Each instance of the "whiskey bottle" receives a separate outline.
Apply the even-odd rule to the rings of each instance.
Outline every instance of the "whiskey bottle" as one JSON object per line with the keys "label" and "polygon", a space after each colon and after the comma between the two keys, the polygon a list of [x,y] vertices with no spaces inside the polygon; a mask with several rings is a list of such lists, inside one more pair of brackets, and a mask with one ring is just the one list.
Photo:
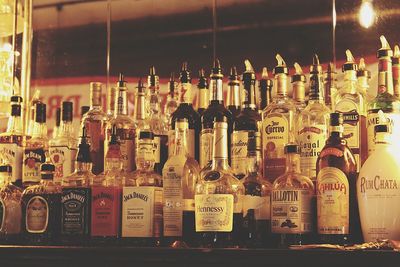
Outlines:
{"label": "whiskey bottle", "polygon": [[107,120],[109,121],[115,117],[116,102],[117,92],[118,88],[112,86],[107,88],[106,107],[107,105],[106,112]]}
{"label": "whiskey bottle", "polygon": [[175,76],[173,72],[172,72],[170,76],[170,79],[168,83],[168,89],[169,89],[167,97],[167,102],[164,107],[165,121],[166,124],[169,129],[170,127],[170,122],[172,114],[175,112],[179,105],[179,94],[177,90],[177,84],[175,80]]}
{"label": "whiskey bottle", "polygon": [[303,73],[301,66],[296,62],[295,64],[294,62],[295,71],[296,71],[294,75],[292,75],[292,81],[291,79],[292,87],[292,97],[298,113],[300,113],[307,105],[305,98],[305,91],[306,77]]}
{"label": "whiskey bottle", "polygon": [[41,179],[39,184],[30,186],[25,189],[22,194],[22,210],[23,214],[22,227],[24,238],[28,244],[37,245],[37,244],[52,245],[59,243],[60,225],[60,214],[61,190],[59,186],[53,182],[55,167],[50,161],[40,165],[40,171]]}
{"label": "whiskey bottle", "polygon": [[[200,147],[200,157],[199,164],[201,169],[210,164],[212,158],[213,140],[213,126],[215,120],[220,121],[226,120],[228,124],[228,145],[230,142],[232,132],[233,120],[232,114],[229,110],[225,108],[223,98],[223,76],[221,66],[218,58],[214,63],[211,73],[210,78],[209,91],[210,89],[210,100],[209,105],[201,117]],[[230,151],[228,151],[228,159],[230,162]]]}
{"label": "whiskey bottle", "polygon": [[194,200],[195,190],[195,186],[198,180],[200,170],[197,161],[188,154],[187,149],[187,143],[188,121],[185,119],[176,120],[175,137],[175,152],[169,158],[164,166],[163,173],[163,189],[164,193],[163,204],[163,219],[164,227],[163,231],[166,244],[172,247],[180,247],[195,246],[197,240],[195,232]]}
{"label": "whiskey bottle", "polygon": [[230,74],[228,77],[229,80],[228,85],[227,103],[226,104],[228,110],[232,113],[232,117],[235,118],[240,114],[241,108],[241,102],[242,104],[241,97],[240,82],[239,77],[237,73],[236,67],[232,67],[230,70]]}
{"label": "whiskey bottle", "polygon": [[296,108],[293,102],[288,95],[288,69],[285,62],[281,56],[277,53],[276,57],[278,64],[274,69],[275,80],[274,83],[276,94],[271,103],[263,110],[262,117],[263,118],[261,131],[263,152],[263,176],[271,182],[284,173],[286,168],[286,161],[284,153],[284,146],[288,143],[294,141],[295,131],[295,124],[294,117],[296,113]]}
{"label": "whiskey bottle", "polygon": [[321,242],[332,244],[347,244],[361,241],[361,234],[357,202],[356,192],[357,164],[355,158],[343,137],[343,114],[335,112],[330,114],[330,135],[318,158],[317,165],[317,179],[316,183],[317,201],[317,231]]}
{"label": "whiskey bottle", "polygon": [[212,158],[211,169],[202,173],[200,179],[196,185],[195,198],[195,214],[196,230],[199,236],[199,241],[202,247],[220,247],[224,248],[231,247],[237,247],[241,245],[242,237],[243,216],[242,205],[242,198],[244,194],[244,186],[233,174],[229,166],[228,155],[228,137],[229,135],[227,118],[221,118],[226,121],[216,121],[213,126],[213,154]]}
{"label": "whiskey bottle", "polygon": [[324,93],[325,105],[333,111],[334,107],[337,91],[336,80],[336,72],[334,64],[331,62],[329,62],[326,73],[325,72],[324,82],[324,86],[325,90]]}
{"label": "whiskey bottle", "polygon": [[59,133],[59,131],[61,120],[61,108],[57,108],[56,111],[56,123],[53,129],[52,136],[53,139],[57,138]]}
{"label": "whiskey bottle", "polygon": [[233,128],[233,132],[231,136],[231,164],[232,170],[236,178],[241,179],[246,175],[247,169],[247,149],[248,135],[249,131],[258,132],[261,121],[261,116],[258,111],[256,103],[256,76],[250,61],[246,60],[245,63],[246,69],[242,76],[244,91],[244,98],[242,104],[242,109],[239,115],[234,119]]}
{"label": "whiskey bottle", "polygon": [[269,182],[262,177],[261,171],[262,167],[261,144],[260,133],[253,131],[248,131],[247,154],[247,175],[242,179],[245,190],[243,200],[243,225],[244,245],[247,247],[260,247],[271,246],[271,209],[270,202],[272,186]]}
{"label": "whiskey bottle", "polygon": [[209,100],[209,96],[208,83],[207,78],[206,78],[204,69],[200,69],[199,74],[199,78],[197,86],[198,88],[198,100],[197,111],[200,116],[202,115],[207,108],[208,106]]}
{"label": "whiskey bottle", "polygon": [[394,96],[393,87],[392,63],[391,58],[393,53],[385,37],[381,36],[380,38],[382,46],[377,52],[378,62],[379,60],[378,69],[378,92],[375,98],[368,104],[367,123],[368,147],[368,156],[374,151],[375,142],[374,144],[374,129],[375,125],[381,124],[377,111],[381,110],[385,113],[386,117],[391,123],[393,127],[392,132],[393,136],[400,136],[400,100]]}
{"label": "whiskey bottle", "polygon": [[38,103],[34,106],[36,107],[35,114],[35,122],[34,127],[32,133],[32,139],[27,140],[23,151],[22,178],[22,182],[24,187],[37,184],[40,182],[40,168],[41,164],[45,162],[46,158],[45,153],[47,153],[48,149],[47,127],[46,124],[46,104]]}
{"label": "whiskey bottle", "polygon": [[286,247],[292,245],[303,245],[311,242],[311,236],[313,229],[313,209],[314,185],[310,178],[301,174],[300,169],[300,162],[299,147],[295,144],[287,144],[285,147],[286,161],[287,161],[285,174],[276,179],[272,186],[271,213],[271,217],[272,233],[278,236],[279,243],[278,246]]}
{"label": "whiskey bottle", "polygon": [[62,118],[59,129],[59,133],[57,137],[49,141],[49,156],[52,162],[56,168],[55,176],[53,182],[59,185],[61,185],[62,178],[70,174],[74,171],[74,163],[76,155],[76,150],[77,144],[76,140],[74,136],[74,131],[72,123],[73,115],[73,102],[62,102],[62,113],[61,111]]}
{"label": "whiskey bottle", "polygon": [[92,170],[93,174],[97,175],[103,172],[104,168],[104,149],[105,131],[107,119],[107,115],[103,112],[101,104],[102,96],[102,83],[96,82],[90,82],[90,109],[83,117],[82,121],[81,128],[85,127],[88,137],[90,140],[90,148],[92,164]]}
{"label": "whiskey bottle", "polygon": [[310,69],[310,89],[308,105],[306,107],[300,114],[298,121],[298,132],[297,139],[300,149],[300,167],[303,175],[310,178],[314,183],[316,179],[316,162],[328,136],[330,109],[325,104],[323,94],[324,90],[323,83],[322,68],[319,62],[318,56],[314,54],[313,63]]}
{"label": "whiskey bottle", "polygon": [[395,97],[399,98],[400,96],[400,49],[398,45],[395,45],[392,59],[392,63],[393,83],[393,93]]}
{"label": "whiskey bottle", "polygon": [[370,85],[371,73],[370,71],[366,69],[365,61],[364,58],[360,58],[359,65],[358,63],[357,80],[357,86],[359,91],[366,96],[366,102],[367,104],[371,102],[374,98],[370,89]]}
{"label": "whiskey bottle", "polygon": [[261,113],[272,101],[272,96],[273,80],[268,77],[268,71],[266,67],[263,67],[260,82],[259,80],[260,98],[259,102],[260,104],[259,109]]}
{"label": "whiskey bottle", "polygon": [[348,146],[351,150],[356,160],[358,171],[366,159],[368,154],[368,150],[366,120],[366,96],[358,90],[357,83],[357,72],[358,66],[355,62],[350,50],[346,50],[347,61],[343,65],[342,69],[344,73],[344,80],[342,88],[338,92],[335,105],[335,111],[338,112],[343,113],[343,117],[344,131],[343,136],[346,140]]}

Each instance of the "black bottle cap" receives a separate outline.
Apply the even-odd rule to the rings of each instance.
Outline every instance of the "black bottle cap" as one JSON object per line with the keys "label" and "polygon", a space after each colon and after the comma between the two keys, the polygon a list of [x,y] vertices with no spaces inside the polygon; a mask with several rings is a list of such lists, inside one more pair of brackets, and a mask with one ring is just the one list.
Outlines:
{"label": "black bottle cap", "polygon": [[153,140],[154,139],[154,135],[153,132],[152,132],[148,130],[143,130],[145,131],[140,131],[139,138],[140,139],[149,139]]}
{"label": "black bottle cap", "polygon": [[222,70],[221,65],[219,59],[215,59],[213,63],[213,67],[211,71],[211,75],[210,76],[214,78],[223,78]]}
{"label": "black bottle cap", "polygon": [[40,123],[45,123],[46,121],[46,104],[42,103],[36,103],[36,115],[35,122]]}
{"label": "black bottle cap", "polygon": [[81,106],[81,118],[90,110],[90,106]]}
{"label": "black bottle cap", "polygon": [[354,58],[350,50],[346,50],[346,53],[347,61],[343,64],[342,69],[343,72],[348,71],[356,71],[358,70],[358,66],[355,61],[354,63]]}
{"label": "black bottle cap", "polygon": [[58,127],[60,126],[61,118],[61,108],[57,108],[56,111],[56,126]]}
{"label": "black bottle cap", "polygon": [[305,83],[306,81],[306,76],[303,74],[294,74],[293,76],[292,74],[292,78],[291,82],[293,82],[291,83],[298,82],[300,81]]}
{"label": "black bottle cap", "polygon": [[155,86],[158,81],[158,76],[156,75],[156,71],[154,66],[151,66],[150,69],[148,79],[148,85],[151,86]]}
{"label": "black bottle cap", "polygon": [[22,97],[17,95],[13,95],[12,97],[11,95],[10,102],[18,103],[22,103],[23,102],[23,98]]}
{"label": "black bottle cap", "polygon": [[64,101],[62,104],[62,121],[72,122],[73,116],[73,103],[68,101]]}
{"label": "black bottle cap", "polygon": [[21,115],[21,105],[19,104],[12,104],[11,107],[11,116],[18,117],[22,116]]}
{"label": "black bottle cap", "polygon": [[119,73],[119,78],[117,83],[117,87],[126,87],[126,83],[128,83],[124,80],[124,76],[123,73]]}
{"label": "black bottle cap", "polygon": [[382,34],[380,37],[381,44],[381,48],[377,51],[377,58],[386,57],[391,57],[393,56],[393,52],[388,43],[386,39]]}
{"label": "black bottle cap", "polygon": [[137,88],[137,92],[140,93],[145,93],[145,89],[144,85],[142,81],[142,78],[140,78],[138,82]]}
{"label": "black bottle cap", "polygon": [[180,73],[180,75],[179,79],[181,83],[191,83],[190,71],[188,69],[188,63],[183,61]]}
{"label": "black bottle cap", "polygon": [[343,123],[343,115],[342,113],[334,112],[335,113],[330,113],[330,126],[341,126]]}
{"label": "black bottle cap", "polygon": [[256,79],[256,75],[250,61],[246,59],[245,62],[245,71],[242,75],[242,81],[246,83],[248,82],[255,81]]}
{"label": "black bottle cap", "polygon": [[283,59],[278,53],[276,56],[277,62],[278,60],[278,65],[273,69],[273,73],[274,75],[281,74],[286,74],[286,76],[289,72],[288,68],[287,68],[286,64]]}
{"label": "black bottle cap", "polygon": [[234,66],[230,68],[230,75],[228,77],[229,80],[228,85],[239,85],[240,83],[239,79],[239,75],[237,74],[237,70],[235,66]]}
{"label": "black bottle cap", "polygon": [[202,67],[199,71],[199,75],[198,88],[208,88],[208,83],[207,79],[205,75],[205,72],[203,68]]}
{"label": "black bottle cap", "polygon": [[2,173],[6,172],[7,173],[11,173],[12,171],[12,166],[8,164],[3,164],[5,165],[0,165],[0,172]]}
{"label": "black bottle cap", "polygon": [[259,81],[259,86],[261,89],[265,89],[270,88],[272,89],[273,85],[273,80],[269,78],[268,77],[268,71],[266,67],[264,67],[262,71],[261,79]]}
{"label": "black bottle cap", "polygon": [[284,148],[284,153],[287,154],[295,154],[299,153],[298,145],[296,144],[286,144]]}
{"label": "black bottle cap", "polygon": [[50,163],[44,163],[42,164],[41,165],[41,169],[39,169],[43,172],[55,172],[55,165]]}
{"label": "black bottle cap", "polygon": [[389,133],[390,131],[390,130],[388,126],[389,125],[383,124],[377,124],[379,125],[375,125],[374,128],[375,133],[381,132],[379,133],[386,133],[384,132]]}

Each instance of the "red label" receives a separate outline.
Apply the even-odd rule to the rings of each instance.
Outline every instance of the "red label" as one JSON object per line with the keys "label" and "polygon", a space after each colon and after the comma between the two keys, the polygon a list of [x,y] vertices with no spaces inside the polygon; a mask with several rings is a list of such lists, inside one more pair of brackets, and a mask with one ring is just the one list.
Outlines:
{"label": "red label", "polygon": [[342,157],[343,155],[343,151],[339,150],[341,149],[333,148],[327,148],[322,151],[321,152],[320,157],[329,156],[327,155],[332,155],[338,157]]}
{"label": "red label", "polygon": [[116,237],[119,235],[120,215],[120,207],[121,189],[117,187],[107,187],[97,186],[92,188],[91,219],[91,236],[101,236]]}

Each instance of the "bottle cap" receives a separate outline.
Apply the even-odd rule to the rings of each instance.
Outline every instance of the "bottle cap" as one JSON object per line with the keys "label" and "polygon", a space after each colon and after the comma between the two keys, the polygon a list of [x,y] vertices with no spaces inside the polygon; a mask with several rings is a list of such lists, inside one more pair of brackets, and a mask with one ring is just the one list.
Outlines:
{"label": "bottle cap", "polygon": [[90,82],[90,90],[92,91],[101,92],[102,90],[102,83],[100,82]]}
{"label": "bottle cap", "polygon": [[299,152],[298,145],[296,144],[286,144],[284,148],[284,153],[287,154],[298,154]]}
{"label": "bottle cap", "polygon": [[280,55],[281,54],[277,54],[276,57],[276,59],[278,63],[276,67],[273,70],[274,75],[281,74],[286,74],[286,76],[289,72],[288,69],[284,60]]}
{"label": "bottle cap", "polygon": [[256,77],[253,66],[252,66],[250,61],[246,59],[244,63],[245,63],[245,71],[242,76],[242,80],[245,81],[257,80],[256,79]]}
{"label": "bottle cap", "polygon": [[58,127],[60,126],[61,118],[61,108],[57,108],[56,111],[56,126]]}
{"label": "bottle cap", "polygon": [[137,88],[137,92],[140,93],[145,93],[145,89],[144,85],[142,81],[142,78],[140,78],[138,82]]}
{"label": "bottle cap", "polygon": [[180,78],[179,76],[180,83],[191,83],[190,71],[188,69],[188,63],[183,61],[180,73]]}
{"label": "bottle cap", "polygon": [[90,110],[90,106],[81,106],[81,118]]}
{"label": "bottle cap", "polygon": [[153,87],[157,85],[159,82],[159,78],[156,74],[156,71],[154,66],[153,66],[151,67],[150,68],[150,69],[148,77],[148,85],[149,87]]}
{"label": "bottle cap", "polygon": [[199,79],[197,87],[200,88],[208,88],[208,83],[207,78],[206,78],[204,69],[203,68],[199,70]]}
{"label": "bottle cap", "polygon": [[54,165],[50,163],[45,163],[41,164],[40,172],[41,171],[42,172],[55,172],[55,165]]}
{"label": "bottle cap", "polygon": [[343,72],[348,71],[356,71],[358,70],[358,66],[355,62],[355,60],[350,50],[348,48],[346,51],[346,55],[347,61],[343,64],[342,69]]}
{"label": "bottle cap", "polygon": [[306,82],[306,77],[303,73],[301,66],[296,62],[295,61],[294,66],[296,71],[294,75],[292,75],[292,79],[291,81],[292,83],[297,82]]}
{"label": "bottle cap", "polygon": [[237,73],[237,70],[235,66],[231,67],[230,71],[230,75],[228,77],[229,80],[228,85],[240,85],[239,77]]}
{"label": "bottle cap", "polygon": [[73,103],[68,101],[64,101],[62,104],[62,121],[72,122],[73,116]]}
{"label": "bottle cap", "polygon": [[117,83],[117,87],[126,87],[126,83],[128,83],[124,80],[124,76],[123,73],[119,73],[119,78]]}
{"label": "bottle cap", "polygon": [[371,73],[370,71],[366,69],[365,61],[364,58],[361,58],[358,66],[357,77],[364,77],[371,78]]}
{"label": "bottle cap", "polygon": [[341,126],[343,123],[343,114],[338,112],[333,112],[335,113],[330,113],[330,126]]}
{"label": "bottle cap", "polygon": [[140,131],[139,138],[140,139],[149,139],[153,140],[154,139],[154,135],[153,132],[146,130],[142,131]]}
{"label": "bottle cap", "polygon": [[259,80],[259,85],[260,89],[264,89],[271,88],[272,90],[273,84],[273,80],[268,77],[268,71],[267,67],[263,67],[260,82]]}
{"label": "bottle cap", "polygon": [[22,97],[17,95],[13,95],[12,97],[11,95],[10,102],[18,103],[22,103],[23,102],[23,98]]}
{"label": "bottle cap", "polygon": [[45,123],[46,121],[46,104],[42,103],[36,103],[36,111],[35,116],[36,114],[35,122],[40,123]]}
{"label": "bottle cap", "polygon": [[0,172],[2,173],[6,173],[4,172],[8,173],[11,173],[12,171],[12,166],[8,164],[3,164],[5,165],[0,165]]}
{"label": "bottle cap", "polygon": [[384,36],[382,34],[380,37],[381,44],[381,48],[377,51],[377,58],[388,57],[392,57],[393,55],[393,51],[392,51],[388,42]]}
{"label": "bottle cap", "polygon": [[318,74],[322,72],[322,66],[320,64],[319,58],[317,54],[314,54],[313,58],[313,62],[311,66],[310,67],[310,74]]}
{"label": "bottle cap", "polygon": [[212,68],[210,77],[216,79],[220,79],[218,78],[222,79],[223,77],[221,65],[219,59],[215,59],[213,63],[213,67]]}
{"label": "bottle cap", "polygon": [[80,138],[80,142],[78,146],[78,152],[76,160],[80,162],[91,163],[90,146],[88,142],[88,139],[87,130],[85,126],[81,128],[83,129],[82,130]]}

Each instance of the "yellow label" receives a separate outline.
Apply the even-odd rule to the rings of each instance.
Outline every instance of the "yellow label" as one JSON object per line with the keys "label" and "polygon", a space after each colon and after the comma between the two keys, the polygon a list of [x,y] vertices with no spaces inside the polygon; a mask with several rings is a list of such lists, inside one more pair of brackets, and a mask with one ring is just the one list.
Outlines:
{"label": "yellow label", "polygon": [[319,234],[349,234],[349,184],[346,175],[339,169],[332,167],[325,167],[318,173],[317,180],[317,209],[318,231]]}
{"label": "yellow label", "polygon": [[153,161],[155,160],[154,151],[154,146],[152,141],[139,140],[137,155],[137,160],[144,161]]}
{"label": "yellow label", "polygon": [[[369,113],[367,116],[367,126],[368,148],[368,155],[371,155],[375,150],[374,133],[374,129],[375,125],[381,124],[382,122],[380,121],[378,113]],[[400,134],[400,114],[392,113],[385,113],[385,115],[390,123],[392,127],[392,131],[391,135],[395,138],[397,138]]]}
{"label": "yellow label", "polygon": [[43,197],[39,196],[33,196],[29,201],[26,207],[26,230],[30,233],[43,233],[46,231],[48,223],[49,209],[47,201]]}
{"label": "yellow label", "polygon": [[204,168],[207,164],[212,158],[213,140],[213,129],[205,129],[201,131],[200,136],[200,156],[199,163],[200,169]]}
{"label": "yellow label", "polygon": [[195,195],[195,210],[196,232],[231,232],[233,228],[234,197],[230,194],[208,194],[204,195]]}
{"label": "yellow label", "polygon": [[245,175],[247,170],[248,165],[247,160],[247,151],[248,135],[248,131],[236,131],[232,133],[231,146],[231,166],[233,171],[235,175]]}
{"label": "yellow label", "polygon": [[209,96],[208,89],[206,88],[202,89],[199,89],[198,91],[199,97],[198,104],[198,108],[204,108],[204,109],[208,107],[209,101]]}

